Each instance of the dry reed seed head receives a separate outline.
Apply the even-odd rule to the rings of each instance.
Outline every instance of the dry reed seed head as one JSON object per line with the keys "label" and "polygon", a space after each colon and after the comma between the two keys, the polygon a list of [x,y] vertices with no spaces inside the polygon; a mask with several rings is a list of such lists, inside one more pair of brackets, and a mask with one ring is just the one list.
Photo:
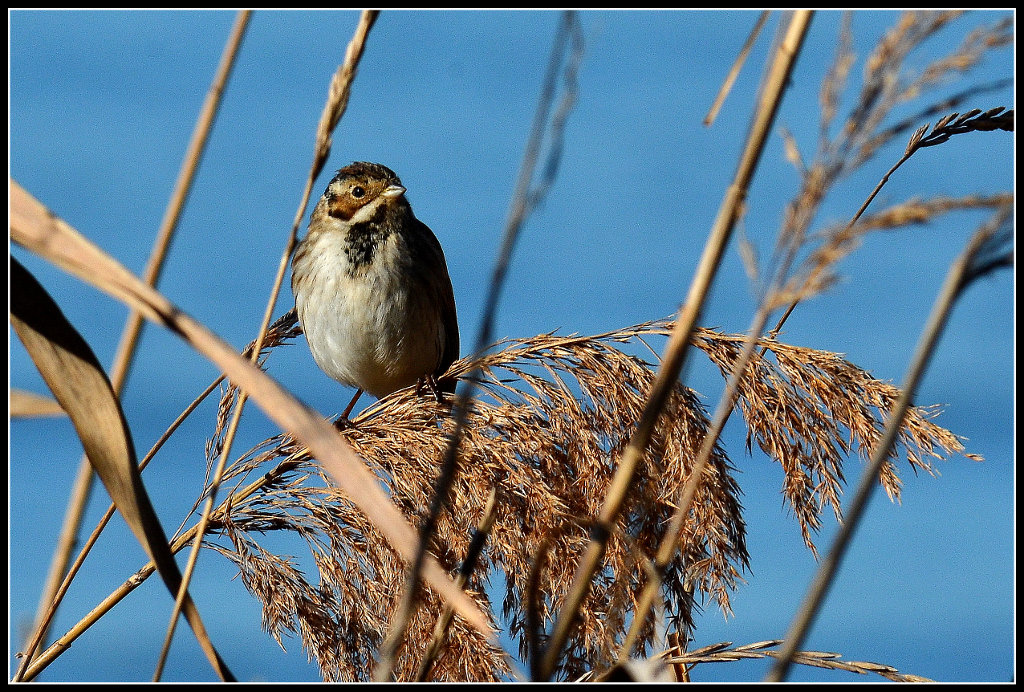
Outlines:
{"label": "dry reed seed head", "polygon": [[[839,279],[833,269],[842,259],[859,246],[862,237],[865,233],[876,230],[888,230],[912,224],[924,224],[943,214],[960,210],[987,208],[1000,208],[1013,202],[1013,193],[997,193],[993,195],[970,195],[959,198],[938,197],[923,201],[913,200],[893,206],[871,215],[862,217],[854,224],[845,223],[837,224],[811,236],[811,240],[820,241],[819,246],[811,252],[799,270],[781,287],[765,297],[771,309],[777,309],[819,294],[829,289]],[[923,127],[918,134],[922,134],[928,127]]]}
{"label": "dry reed seed head", "polygon": [[[772,310],[808,298],[829,288],[836,280],[832,267],[859,245],[861,235],[876,226],[859,221],[855,224],[833,225],[834,233],[817,234],[811,237],[825,237],[825,242],[811,253],[800,269],[777,288],[769,292],[765,299]],[[963,114],[951,113],[940,119],[930,133],[928,124],[918,128],[908,141],[903,160],[908,158],[921,148],[937,145],[949,140],[953,135],[994,130],[1015,131],[1015,111],[997,107],[983,112],[976,108]],[[797,245],[804,243],[804,235],[829,187],[841,168],[816,162],[805,176],[801,192],[788,207],[779,239],[779,248],[789,246],[794,253]],[[935,205],[936,212],[972,206],[990,206],[995,203],[990,199],[974,197],[960,203],[948,203],[945,209],[942,203]]]}
{"label": "dry reed seed head", "polygon": [[1005,111],[1005,107],[997,107],[984,112],[979,109],[974,109],[962,115],[955,113],[949,114],[936,123],[931,132],[925,135],[928,127],[924,126],[916,132],[907,148],[908,154],[914,150],[925,147],[938,145],[947,141],[954,135],[970,132],[999,130],[1008,131],[1014,131],[1014,110]]}
{"label": "dry reed seed head", "polygon": [[[432,551],[449,570],[459,566],[495,483],[502,503],[470,588],[485,612],[493,612],[485,586],[505,584],[502,611],[508,633],[526,647],[528,577],[532,563],[541,556],[539,620],[547,629],[572,581],[577,558],[586,547],[591,518],[598,515],[618,459],[641,413],[655,374],[649,363],[624,351],[624,345],[669,335],[671,323],[654,322],[594,337],[545,335],[506,342],[483,357],[478,378],[482,394],[474,403],[460,448],[459,472],[432,542]],[[264,442],[229,468],[227,477],[238,485],[276,463],[256,492],[233,492],[217,529],[228,542],[215,548],[237,564],[245,584],[263,603],[265,628],[280,641],[283,633],[296,633],[329,680],[365,679],[403,589],[405,565],[371,523],[331,484],[305,450],[284,434]],[[748,447],[755,441],[783,466],[783,487],[809,547],[825,506],[837,511],[845,452],[878,437],[877,407],[891,400],[895,392],[834,354],[764,340],[775,359],[758,359],[742,385],[740,406],[748,425]],[[609,542],[605,564],[580,612],[580,630],[567,649],[562,672],[567,678],[611,661],[646,573],[646,555],[653,555],[708,427],[707,415],[695,393],[680,386],[674,391],[637,477],[632,505]],[[723,449],[717,447],[681,536],[679,553],[668,567],[660,605],[665,618],[687,633],[696,599],[712,599],[728,613],[730,593],[747,567],[745,529],[734,470]],[[411,519],[424,515],[452,424],[446,405],[404,389],[374,403],[340,432],[386,485],[393,499]],[[508,676],[508,661],[456,618],[449,641],[431,672],[439,680],[489,680]],[[395,667],[399,680],[414,677],[442,605],[431,593],[424,592],[424,607],[419,608]],[[908,418],[907,445],[927,445],[914,453],[910,463],[928,468],[920,459],[959,442],[920,414]],[[699,329],[694,343],[727,373],[742,346],[743,337]],[[296,535],[309,550],[316,580],[305,574],[295,561],[260,545],[274,532]],[[892,494],[898,491],[898,480],[890,467],[881,480]],[[645,624],[643,647],[650,645],[656,634],[653,620]],[[453,366],[453,373],[466,374],[472,365],[464,359]]]}
{"label": "dry reed seed head", "polygon": [[[956,51],[933,62],[917,77],[903,74],[902,61],[917,45],[950,19],[944,16],[939,24],[930,24],[926,21],[911,35],[901,54],[896,53],[894,58],[887,68],[878,68],[881,72],[890,71],[894,90],[878,103],[878,112],[883,115],[896,105],[919,97],[928,90],[941,85],[967,72],[978,64],[989,51],[1012,42],[1012,19],[1008,18],[991,27],[981,27],[970,34]],[[891,130],[867,138],[860,146],[857,154],[856,165],[866,160],[897,131]],[[975,91],[985,91],[983,86],[948,99],[947,109],[954,106]],[[940,108],[941,102],[932,105],[928,110]],[[876,118],[875,126],[881,122],[881,118]],[[872,132],[875,127],[864,129]]]}
{"label": "dry reed seed head", "polygon": [[[849,451],[855,449],[866,462],[884,427],[884,415],[899,396],[897,387],[875,379],[836,354],[783,344],[776,341],[762,340],[758,343],[774,357],[774,366],[765,358],[754,359],[741,386],[739,406],[747,423],[747,448],[756,442],[763,451],[782,465],[785,475],[783,494],[798,519],[806,544],[813,550],[812,534],[820,527],[820,512],[828,506],[840,517],[839,496],[844,482],[842,464]],[[931,422],[938,411],[929,407],[915,407],[909,413],[898,441],[912,469],[934,472],[925,457],[938,458],[964,450],[959,438]],[[703,332],[703,338],[716,341],[717,346],[703,349],[726,376],[743,343]],[[879,480],[891,498],[898,499],[901,485],[892,464],[885,464]]]}
{"label": "dry reed seed head", "polygon": [[[582,516],[595,515],[613,466],[601,445],[626,438],[622,422],[609,417],[607,410],[632,411],[637,417],[643,401],[638,389],[647,385],[653,375],[647,367],[624,360],[618,351],[601,348],[582,348],[559,338],[550,340],[552,362],[539,361],[560,379],[553,383],[513,366],[533,392],[521,393],[541,407],[508,403],[499,396],[511,390],[503,375],[495,375],[493,367],[484,368],[489,380],[484,384],[499,395],[493,402],[478,402],[476,410],[514,440],[502,445],[493,428],[474,435],[476,424],[462,444],[464,454],[473,454],[473,472],[455,484],[452,508],[483,507],[490,480],[505,473],[509,479],[503,491],[520,509],[509,513],[510,521],[497,520],[491,539],[510,578],[512,598],[505,607],[521,612],[516,583],[530,554],[530,539],[536,544],[545,529],[578,514]],[[406,393],[381,404],[346,433],[354,447],[378,467],[410,514],[421,510],[434,474],[433,462],[443,443],[444,428],[417,423],[403,429],[402,420],[424,419],[407,413],[408,408],[426,406],[430,417],[434,405]],[[454,562],[467,533],[461,520],[458,527],[446,528],[447,514],[438,532],[442,545],[457,550],[439,550],[443,562]],[[608,386],[596,386],[578,373],[634,384],[626,397],[616,394],[618,406],[593,407],[591,401],[609,397]],[[604,604],[622,602],[623,587],[610,574],[608,587],[595,590],[595,597]],[[553,592],[571,581],[571,567],[562,559],[555,565],[547,579]],[[609,552],[612,574],[624,575],[635,566],[614,544]],[[587,534],[581,530],[561,541],[565,548],[582,550]],[[580,386],[582,403],[575,403],[570,384]],[[395,434],[403,438],[393,445],[380,438]],[[600,630],[606,625],[594,618],[590,631]],[[386,451],[397,448],[409,450],[399,457]],[[653,550],[655,536],[648,536],[648,550]],[[527,363],[535,349],[525,348]],[[609,432],[601,429],[613,424],[619,427]],[[575,378],[566,383],[569,368]],[[579,661],[594,659],[590,652]],[[664,446],[679,443],[671,438]],[[528,537],[524,551],[522,536]]]}
{"label": "dry reed seed head", "polygon": [[[971,195],[955,198],[939,196],[929,199],[912,198],[904,202],[892,205],[875,213],[861,217],[851,229],[854,234],[877,230],[890,230],[912,225],[920,225],[925,224],[944,214],[956,211],[972,209],[990,209],[1013,203],[1014,197],[1013,193],[997,193],[992,195]],[[827,238],[841,231],[848,224],[840,224],[821,231],[820,236]]]}
{"label": "dry reed seed head", "polygon": [[963,14],[963,11],[907,11],[902,14],[900,20],[881,40],[865,65],[865,82],[870,81],[871,77],[886,70],[888,66],[902,61],[907,53],[927,38]]}
{"label": "dry reed seed head", "polygon": [[838,111],[838,104],[856,57],[852,49],[853,40],[852,25],[853,12],[847,11],[843,17],[836,46],[835,55],[822,82],[819,94],[819,102],[821,109],[819,141],[823,142],[829,139],[828,133]]}
{"label": "dry reed seed head", "polygon": [[843,137],[846,141],[845,148],[849,151],[857,148],[857,142],[864,139],[865,135],[873,131],[895,103],[895,95],[899,82],[898,76],[906,56],[927,34],[926,28],[933,19],[938,19],[941,13],[904,12],[897,23],[880,41],[865,63],[863,74],[863,84],[857,104],[844,125]]}
{"label": "dry reed seed head", "polygon": [[[958,11],[945,12],[905,12],[865,61],[862,86],[855,105],[836,138],[831,141],[828,134],[835,115],[835,105],[844,86],[848,67],[845,63],[853,58],[852,54],[842,49],[842,31],[836,57],[823,82],[820,99],[822,108],[819,142],[819,161],[835,161],[837,174],[852,171],[868,160],[898,131],[879,131],[882,123],[896,105],[918,98],[926,92],[964,74],[980,62],[988,52],[1012,41],[1012,22],[1002,21],[991,27],[980,28],[967,38],[960,47],[930,64],[922,74],[915,76],[905,64],[909,55],[924,41],[963,13]],[[963,97],[954,97],[949,103],[955,103]]]}
{"label": "dry reed seed head", "polygon": [[1013,19],[1008,17],[991,26],[979,27],[968,34],[956,51],[933,62],[923,70],[920,77],[907,87],[906,95],[903,100],[915,97],[922,88],[944,81],[954,73],[964,73],[975,67],[989,50],[1011,44],[1013,40]]}

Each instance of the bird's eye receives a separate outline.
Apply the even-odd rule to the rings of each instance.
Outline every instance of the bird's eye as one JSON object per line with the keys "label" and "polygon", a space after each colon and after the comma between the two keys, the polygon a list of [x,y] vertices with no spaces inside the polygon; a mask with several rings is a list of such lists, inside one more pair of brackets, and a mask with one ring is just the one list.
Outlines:
{"label": "bird's eye", "polygon": [[367,191],[363,187],[359,186],[352,187],[351,193],[353,197],[358,199],[363,197]]}

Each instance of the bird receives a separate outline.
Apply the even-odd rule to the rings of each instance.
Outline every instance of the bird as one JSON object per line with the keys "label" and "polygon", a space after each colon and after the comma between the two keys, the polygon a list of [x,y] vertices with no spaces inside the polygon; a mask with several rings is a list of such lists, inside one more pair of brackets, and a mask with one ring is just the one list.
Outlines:
{"label": "bird", "polygon": [[438,381],[459,355],[459,333],[453,288],[441,244],[429,227],[415,216],[398,175],[382,164],[358,161],[339,169],[314,207],[306,235],[297,246],[292,259],[292,284],[297,316],[316,364],[331,378],[358,390],[338,421],[345,421],[363,391],[380,398],[404,387],[427,384],[440,401],[438,390],[454,393],[455,380]]}

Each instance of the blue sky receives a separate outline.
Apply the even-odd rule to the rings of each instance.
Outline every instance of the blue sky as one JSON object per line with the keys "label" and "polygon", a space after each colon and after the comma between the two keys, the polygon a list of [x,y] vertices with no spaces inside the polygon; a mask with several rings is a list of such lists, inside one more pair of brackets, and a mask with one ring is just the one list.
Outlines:
{"label": "blue sky", "polygon": [[[585,12],[581,16],[586,46],[577,107],[569,119],[561,168],[550,196],[529,220],[515,254],[496,324],[497,336],[521,337],[549,331],[596,333],[673,314],[678,308],[737,160],[771,35],[762,36],[714,127],[700,122],[757,14],[752,12]],[[945,404],[939,423],[968,438],[968,450],[986,457],[982,464],[958,456],[938,464],[937,478],[902,470],[906,488],[900,506],[876,496],[807,646],[941,680],[1003,681],[1014,677],[1014,275],[1005,270],[972,286],[960,302],[920,389],[917,402]],[[131,269],[141,274],[195,120],[235,15],[223,12],[15,12],[10,13],[10,175],[43,203]],[[475,339],[483,296],[531,123],[558,15],[550,12],[395,12],[383,14],[374,28],[327,168],[313,189],[320,194],[334,170],[354,160],[379,161],[399,172],[418,217],[432,227],[445,249],[457,299],[464,351]],[[255,334],[306,177],[326,89],[357,23],[356,12],[277,12],[255,13],[159,288],[180,306],[239,348]],[[837,351],[883,380],[900,381],[946,269],[985,216],[961,212],[928,226],[870,236],[841,266],[842,282],[798,309],[781,337],[790,343]],[[732,427],[724,440],[741,476],[752,570],[733,598],[734,618],[709,605],[698,624],[697,646],[727,640],[740,644],[782,636],[816,566],[781,498],[779,466],[743,450],[742,430]],[[64,419],[10,422],[9,505],[9,663],[32,615],[81,451]],[[260,629],[259,609],[221,558],[205,554],[193,589],[215,641],[241,680],[319,680],[295,638],[283,653]],[[171,602],[153,579],[87,633],[47,671],[45,680],[149,680]],[[990,193],[1014,188],[1012,133],[967,134],[914,156],[883,190],[878,205],[919,197]],[[148,326],[123,402],[138,448],[143,451],[217,373],[167,331]],[[58,301],[104,363],[111,363],[127,309],[18,248],[12,250]],[[207,405],[145,475],[166,528],[175,527],[203,479],[203,443],[215,413]],[[817,133],[817,88],[834,52],[840,14],[817,14],[778,118],[810,158]],[[753,186],[741,232],[767,258],[785,206],[799,182],[775,131]],[[55,630],[62,632],[141,564],[142,554],[121,524],[111,526],[66,602]],[[326,416],[340,412],[351,394],[317,370],[302,340],[272,355],[269,372]],[[733,243],[702,323],[738,333],[748,326],[756,296]],[[905,140],[899,139],[836,191],[823,208],[818,226],[848,218],[901,153]],[[996,22],[1006,12],[976,12],[947,27],[909,60],[916,70],[958,45],[971,28]],[[993,51],[964,81],[941,86],[935,97],[1014,76],[1011,47]],[[898,14],[862,11],[854,17],[855,85],[872,46]],[[183,629],[176,640],[165,680],[207,680],[211,671]],[[10,334],[10,386],[46,392],[19,342]],[[697,679],[760,679],[766,666],[734,663],[699,667]],[[713,407],[722,382],[697,363],[687,379]],[[1010,86],[980,94],[960,109],[1015,105]],[[242,433],[251,444],[276,432],[252,407]],[[864,680],[847,674],[796,669],[796,680]],[[90,528],[107,506],[101,491],[87,514]],[[818,546],[827,546],[835,521],[827,521]],[[849,460],[847,478],[858,477],[860,461]],[[920,109],[911,104],[893,114],[896,119]],[[277,313],[291,307],[287,291]]]}

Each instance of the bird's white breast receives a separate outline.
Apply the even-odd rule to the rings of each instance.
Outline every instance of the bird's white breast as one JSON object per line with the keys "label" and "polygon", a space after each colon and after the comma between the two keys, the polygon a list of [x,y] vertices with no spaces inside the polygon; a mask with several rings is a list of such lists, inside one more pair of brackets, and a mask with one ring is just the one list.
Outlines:
{"label": "bird's white breast", "polygon": [[315,279],[306,285],[311,287],[296,294],[297,311],[315,361],[332,378],[381,397],[397,389],[414,384],[421,377],[431,374],[438,365],[444,341],[438,311],[408,275],[409,264],[397,261],[399,236],[392,234],[382,241],[372,262],[362,265],[353,273],[345,252],[345,240],[342,233],[323,233],[305,254],[305,272]]}

